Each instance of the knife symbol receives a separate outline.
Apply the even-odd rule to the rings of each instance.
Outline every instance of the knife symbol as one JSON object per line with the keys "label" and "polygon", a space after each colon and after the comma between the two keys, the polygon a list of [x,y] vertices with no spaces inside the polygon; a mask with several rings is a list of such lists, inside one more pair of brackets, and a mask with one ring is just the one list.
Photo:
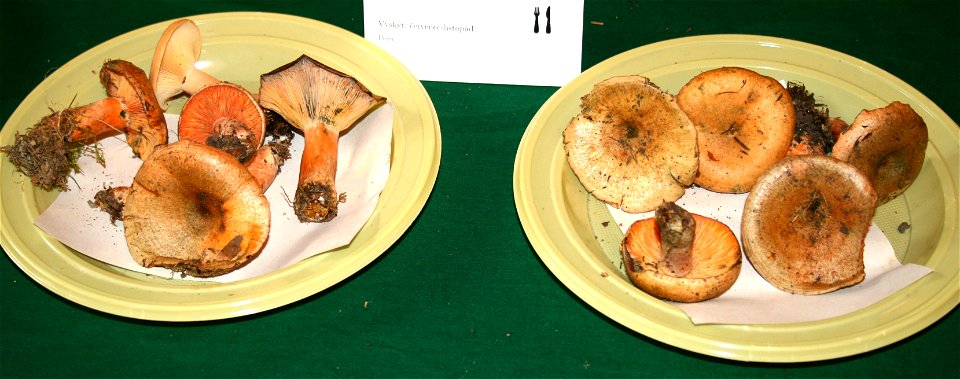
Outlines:
{"label": "knife symbol", "polygon": [[546,15],[546,22],[545,32],[550,35],[551,31],[550,14],[550,6],[548,6],[546,10],[545,17]]}

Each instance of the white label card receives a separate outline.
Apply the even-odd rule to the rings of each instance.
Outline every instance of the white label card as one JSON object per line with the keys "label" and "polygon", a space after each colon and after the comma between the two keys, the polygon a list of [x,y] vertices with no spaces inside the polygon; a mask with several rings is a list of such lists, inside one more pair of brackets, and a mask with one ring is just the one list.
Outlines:
{"label": "white label card", "polygon": [[562,86],[581,73],[581,62],[583,21],[583,1],[548,1],[486,0],[482,1],[396,0],[364,0],[364,36],[394,56],[420,80],[477,83],[553,86]]}

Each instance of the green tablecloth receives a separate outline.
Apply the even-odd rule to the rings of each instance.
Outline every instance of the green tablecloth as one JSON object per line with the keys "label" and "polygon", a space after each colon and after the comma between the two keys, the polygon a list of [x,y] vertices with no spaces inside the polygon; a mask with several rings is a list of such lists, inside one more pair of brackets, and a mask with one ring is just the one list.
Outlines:
{"label": "green tablecloth", "polygon": [[[930,327],[893,345],[855,356],[822,362],[782,365],[733,362],[680,350],[629,330],[597,312],[568,290],[547,270],[529,244],[516,215],[511,185],[516,149],[529,119],[557,88],[423,82],[439,114],[443,140],[442,165],[431,197],[410,230],[379,259],[342,283],[299,302],[253,316],[222,321],[178,324],[140,321],[112,316],[79,306],[43,288],[19,270],[5,254],[0,260],[0,377],[71,377],[110,376],[134,377],[495,376],[652,376],[705,377],[757,376],[864,377],[960,377],[960,316],[955,309]],[[788,38],[828,47],[872,63],[916,87],[955,120],[960,120],[960,7],[959,1],[589,1],[585,4],[582,69],[631,48],[671,38],[714,33],[746,33]],[[0,75],[0,119],[6,120],[26,95],[48,74],[75,56],[115,36],[149,24],[195,14],[229,11],[265,11],[293,14],[320,20],[363,35],[361,1],[88,1],[3,1],[0,5]]]}

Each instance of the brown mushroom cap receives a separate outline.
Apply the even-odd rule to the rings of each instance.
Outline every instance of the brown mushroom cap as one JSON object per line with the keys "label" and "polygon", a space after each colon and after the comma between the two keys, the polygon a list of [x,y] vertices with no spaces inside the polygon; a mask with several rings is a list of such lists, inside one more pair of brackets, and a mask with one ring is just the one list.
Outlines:
{"label": "brown mushroom cap", "polygon": [[563,139],[569,165],[587,191],[597,198],[626,212],[637,213],[652,210],[665,201],[674,201],[681,197],[696,175],[698,165],[697,136],[696,129],[671,96],[642,76],[624,76],[607,79],[595,85],[591,92],[581,98],[581,112],[569,122],[563,133]]}
{"label": "brown mushroom cap", "polygon": [[166,144],[168,140],[166,121],[147,77],[144,71],[130,62],[122,60],[112,60],[105,62],[100,71],[100,80],[109,96],[122,98],[125,104],[129,122],[125,131],[128,143],[139,158],[146,159],[157,146]]}
{"label": "brown mushroom cap", "polygon": [[645,292],[657,298],[679,302],[696,302],[708,300],[719,296],[729,290],[738,278],[742,264],[740,247],[733,232],[724,224],[700,215],[692,214],[695,221],[694,239],[691,249],[691,270],[684,276],[675,276],[663,261],[661,250],[661,237],[654,217],[634,222],[627,230],[622,247],[622,254],[625,270],[632,283]]}
{"label": "brown mushroom cap", "polygon": [[235,155],[241,162],[245,162],[253,156],[262,143],[265,133],[265,115],[253,95],[239,85],[222,82],[205,86],[187,100],[180,115],[178,127],[179,138],[218,147]]}
{"label": "brown mushroom cap", "polygon": [[848,128],[840,134],[833,149],[833,156],[854,165],[869,178],[878,195],[878,205],[884,204],[903,193],[918,176],[923,165],[928,137],[926,123],[908,104],[894,102],[883,108],[862,111]]}
{"label": "brown mushroom cap", "polygon": [[153,56],[149,77],[160,105],[164,110],[168,107],[170,100],[183,93],[193,94],[204,86],[219,81],[194,67],[200,56],[202,43],[199,27],[190,19],[181,19],[172,23],[167,27],[159,40]]}
{"label": "brown mushroom cap", "polygon": [[785,156],[790,147],[795,125],[795,111],[789,92],[774,79],[744,68],[724,67],[700,73],[682,87],[677,96],[677,102],[697,128],[700,154],[700,168],[694,183],[712,191],[728,193],[741,193],[749,191],[758,177],[772,165]]}
{"label": "brown mushroom cap", "polygon": [[135,177],[124,206],[123,215],[127,245],[134,260],[145,267],[164,267],[196,277],[209,277],[222,275],[242,267],[258,256],[268,236],[270,224],[270,212],[267,200],[262,194],[260,185],[241,163],[227,153],[215,148],[187,140],[183,140],[157,149],[142,165]]}
{"label": "brown mushroom cap", "polygon": [[863,253],[864,241],[874,215],[876,194],[868,179],[854,166],[831,157],[820,155],[787,156],[761,176],[745,201],[742,223],[742,241],[745,254],[758,273],[767,281],[779,289],[793,294],[814,295],[833,291],[861,282],[864,278]]}

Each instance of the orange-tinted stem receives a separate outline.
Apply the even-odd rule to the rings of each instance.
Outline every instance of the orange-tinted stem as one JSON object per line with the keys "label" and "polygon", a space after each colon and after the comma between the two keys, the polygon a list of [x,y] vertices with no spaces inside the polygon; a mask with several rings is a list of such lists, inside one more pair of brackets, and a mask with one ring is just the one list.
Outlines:
{"label": "orange-tinted stem", "polygon": [[78,142],[98,139],[101,137],[126,131],[128,124],[124,103],[120,98],[108,97],[89,104],[61,111],[61,123],[65,122],[73,125],[68,140]]}
{"label": "orange-tinted stem", "polygon": [[340,197],[335,186],[335,181],[337,166],[339,132],[327,128],[322,125],[315,125],[304,129],[305,144],[300,169],[298,186],[294,203],[294,210],[301,222],[324,222],[333,219],[336,215]]}
{"label": "orange-tinted stem", "polygon": [[245,163],[248,170],[258,182],[264,192],[268,189],[275,179],[279,171],[280,163],[270,146],[263,146],[257,150],[252,158]]}

